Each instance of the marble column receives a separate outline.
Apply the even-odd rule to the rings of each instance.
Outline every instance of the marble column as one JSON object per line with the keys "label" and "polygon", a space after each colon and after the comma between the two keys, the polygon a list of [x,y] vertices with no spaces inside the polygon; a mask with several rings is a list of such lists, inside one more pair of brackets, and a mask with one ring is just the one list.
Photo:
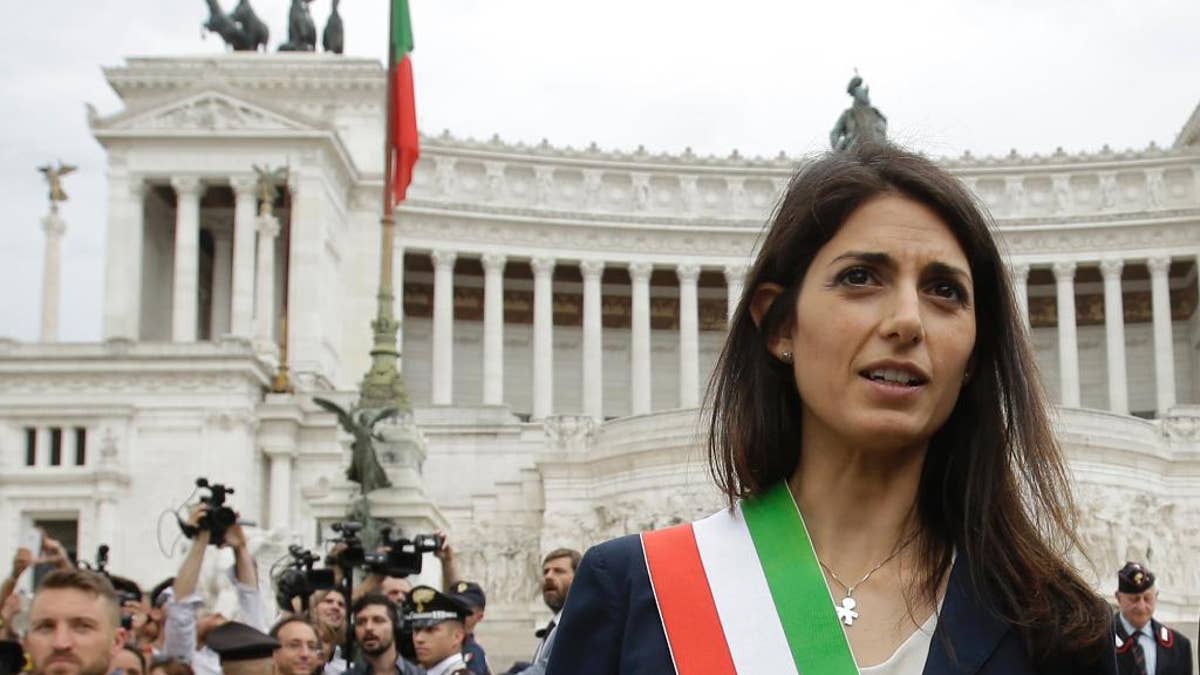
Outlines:
{"label": "marble column", "polygon": [[1124,261],[1117,258],[1109,258],[1101,261],[1100,268],[1103,277],[1104,291],[1104,314],[1105,318],[1109,408],[1113,412],[1121,414],[1129,414],[1125,342],[1124,317],[1121,277]]}
{"label": "marble column", "polygon": [[231,177],[230,183],[235,195],[233,246],[230,333],[239,337],[250,338],[253,333],[253,326],[255,247],[255,216],[256,208],[255,179],[250,176]]}
{"label": "marble column", "polygon": [[1072,407],[1080,407],[1080,388],[1074,286],[1075,262],[1058,262],[1053,265],[1053,273],[1056,278],[1059,368],[1061,395],[1060,401],[1063,406]]}
{"label": "marble column", "polygon": [[146,183],[140,176],[130,176],[110,171],[108,225],[106,252],[104,317],[104,337],[138,340],[140,336],[144,230],[144,220]]}
{"label": "marble column", "polygon": [[431,400],[434,405],[451,405],[453,400],[453,347],[454,307],[454,266],[456,259],[456,252],[447,250],[436,250],[430,253],[435,272],[434,279],[432,370]]}
{"label": "marble column", "polygon": [[48,214],[41,220],[45,234],[44,261],[42,291],[41,342],[58,342],[59,320],[59,310],[61,295],[61,276],[62,240],[66,230],[66,223],[57,211],[57,206],[54,206]]}
{"label": "marble column", "polygon": [[746,265],[726,265],[724,271],[727,287],[727,320],[731,323],[735,314],[742,295],[744,291],[744,282],[747,271]]}
{"label": "marble column", "polygon": [[1030,264],[1021,262],[1013,262],[1010,267],[1013,283],[1013,291],[1016,302],[1016,308],[1028,332],[1030,326],[1030,322],[1028,302],[1028,277],[1030,270]]}
{"label": "marble column", "polygon": [[503,405],[504,365],[504,355],[503,350],[504,336],[503,276],[506,263],[506,255],[497,253],[487,253],[482,256],[482,264],[484,269],[483,366],[483,405]]}
{"label": "marble column", "polygon": [[679,322],[679,408],[692,408],[699,406],[699,355],[698,280],[700,269],[697,264],[681,264],[675,269],[680,283]]}
{"label": "marble column", "polygon": [[649,300],[649,282],[653,267],[651,263],[638,262],[629,264],[629,272],[631,279],[631,414],[648,414],[651,410],[651,334]]}
{"label": "marble column", "polygon": [[1169,291],[1169,270],[1171,259],[1166,256],[1157,256],[1146,261],[1151,278],[1156,394],[1156,412],[1158,417],[1163,417],[1175,403],[1175,382],[1172,320]]}
{"label": "marble column", "polygon": [[541,419],[553,414],[553,312],[552,283],[555,259],[547,257],[533,258],[530,262],[534,277],[533,337],[532,341],[533,371],[533,407],[532,414],[534,419]]}
{"label": "marble column", "polygon": [[269,497],[268,526],[270,530],[286,530],[290,524],[290,500],[292,485],[292,466],[294,450],[290,448],[278,447],[264,448],[264,452],[269,458]]}
{"label": "marble column", "polygon": [[176,224],[174,242],[174,260],[172,318],[172,339],[176,342],[191,342],[197,340],[198,298],[199,229],[199,201],[203,189],[198,177],[176,177],[170,181],[177,195]]}
{"label": "marble column", "polygon": [[583,408],[585,413],[598,421],[603,419],[602,292],[602,275],[605,262],[594,260],[584,260],[579,264],[583,279],[583,376],[582,380],[583,392]]}
{"label": "marble column", "polygon": [[276,217],[268,213],[262,213],[255,219],[258,238],[257,249],[257,264],[255,272],[255,298],[254,309],[256,349],[261,353],[274,355],[278,349],[274,339],[275,309],[275,241],[280,232],[280,224]]}
{"label": "marble column", "polygon": [[229,334],[231,325],[232,280],[234,245],[232,232],[225,230],[212,231],[214,242],[214,252],[212,282],[212,296],[210,310],[210,339],[215,340],[221,336]]}

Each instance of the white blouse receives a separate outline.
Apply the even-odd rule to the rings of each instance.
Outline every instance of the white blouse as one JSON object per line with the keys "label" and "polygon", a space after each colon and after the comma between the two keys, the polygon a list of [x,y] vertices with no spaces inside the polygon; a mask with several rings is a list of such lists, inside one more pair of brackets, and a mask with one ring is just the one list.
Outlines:
{"label": "white blouse", "polygon": [[938,620],[938,612],[934,612],[916,631],[905,640],[887,660],[874,666],[859,668],[860,675],[919,675],[923,673]]}

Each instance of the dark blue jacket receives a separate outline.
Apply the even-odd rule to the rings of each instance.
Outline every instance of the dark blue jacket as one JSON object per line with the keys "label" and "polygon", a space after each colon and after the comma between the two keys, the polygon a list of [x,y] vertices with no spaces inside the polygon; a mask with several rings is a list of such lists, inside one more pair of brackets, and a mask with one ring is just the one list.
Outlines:
{"label": "dark blue jacket", "polygon": [[[571,585],[555,645],[551,654],[547,675],[663,675],[675,672],[646,568],[640,537],[630,535],[589,548]],[[991,614],[975,598],[963,555],[954,565],[924,673],[930,675],[1116,675],[1115,656],[1111,642],[1102,667],[1083,668],[1075,664],[1061,664],[1039,671],[1030,662],[1023,640],[1010,626]],[[947,641],[953,647],[953,658],[946,650]]]}

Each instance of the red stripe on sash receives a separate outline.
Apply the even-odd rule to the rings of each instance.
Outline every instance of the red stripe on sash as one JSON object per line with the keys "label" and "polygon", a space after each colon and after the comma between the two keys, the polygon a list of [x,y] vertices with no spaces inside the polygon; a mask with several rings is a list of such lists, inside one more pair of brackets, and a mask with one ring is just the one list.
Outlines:
{"label": "red stripe on sash", "polygon": [[641,534],[648,568],[669,645],[678,675],[737,675],[705,573],[691,524],[684,524],[663,530]]}

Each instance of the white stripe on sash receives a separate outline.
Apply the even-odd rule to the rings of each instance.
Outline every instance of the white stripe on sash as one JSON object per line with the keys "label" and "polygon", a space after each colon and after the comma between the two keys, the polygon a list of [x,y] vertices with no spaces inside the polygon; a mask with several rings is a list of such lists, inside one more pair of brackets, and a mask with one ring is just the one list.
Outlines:
{"label": "white stripe on sash", "polygon": [[732,515],[727,508],[693,524],[693,531],[714,601],[736,670],[740,674],[799,675],[751,537],[742,515],[740,502]]}

